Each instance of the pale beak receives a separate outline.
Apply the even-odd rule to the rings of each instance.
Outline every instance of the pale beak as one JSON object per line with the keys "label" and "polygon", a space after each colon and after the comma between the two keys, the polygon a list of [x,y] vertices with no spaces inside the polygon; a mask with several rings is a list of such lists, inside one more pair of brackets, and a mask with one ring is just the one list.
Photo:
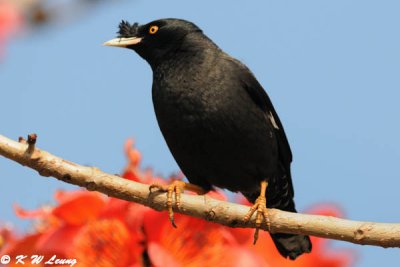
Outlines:
{"label": "pale beak", "polygon": [[135,45],[141,42],[142,38],[138,37],[132,37],[130,38],[115,38],[104,43],[103,45],[106,46],[125,47],[133,45]]}

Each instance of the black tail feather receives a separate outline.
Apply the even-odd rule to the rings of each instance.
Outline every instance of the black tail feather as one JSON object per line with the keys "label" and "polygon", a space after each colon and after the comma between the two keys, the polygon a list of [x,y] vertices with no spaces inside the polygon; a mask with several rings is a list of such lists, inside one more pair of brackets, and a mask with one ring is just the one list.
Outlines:
{"label": "black tail feather", "polygon": [[275,245],[279,252],[283,257],[293,260],[297,259],[296,258],[304,253],[308,253],[311,252],[312,246],[309,236],[300,235],[288,234],[278,233],[276,234],[271,234],[272,240],[274,241]]}

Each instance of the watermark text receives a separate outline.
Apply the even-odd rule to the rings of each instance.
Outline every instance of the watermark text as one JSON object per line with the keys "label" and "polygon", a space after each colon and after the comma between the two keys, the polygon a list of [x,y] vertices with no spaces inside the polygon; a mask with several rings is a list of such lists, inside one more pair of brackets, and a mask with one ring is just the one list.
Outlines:
{"label": "watermark text", "polygon": [[57,257],[57,255],[54,255],[50,257],[42,255],[18,255],[14,257],[13,257],[9,255],[0,255],[0,266],[2,265],[6,265],[10,263],[12,263],[16,265],[21,265],[21,266],[26,264],[37,265],[41,264],[48,265],[55,265],[53,266],[62,265],[67,265],[73,267],[76,263],[77,265],[77,260],[73,258],[67,258]]}

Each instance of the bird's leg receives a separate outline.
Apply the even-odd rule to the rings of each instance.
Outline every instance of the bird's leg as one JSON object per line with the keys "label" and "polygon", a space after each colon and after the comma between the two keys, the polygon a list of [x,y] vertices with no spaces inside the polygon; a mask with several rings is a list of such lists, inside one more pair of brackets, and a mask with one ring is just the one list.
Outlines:
{"label": "bird's leg", "polygon": [[244,218],[244,222],[247,223],[255,212],[257,211],[256,216],[256,228],[254,236],[254,242],[252,243],[256,244],[258,237],[259,229],[261,225],[263,219],[264,217],[264,219],[269,232],[270,230],[270,222],[268,212],[268,210],[266,206],[266,190],[268,185],[268,181],[262,181],[261,184],[261,188],[260,195],[256,200],[254,204],[247,213]]}
{"label": "bird's leg", "polygon": [[203,194],[207,193],[204,189],[199,186],[181,181],[173,181],[171,184],[167,185],[163,185],[155,183],[155,184],[150,185],[149,189],[151,193],[153,189],[156,189],[160,191],[167,192],[167,201],[166,205],[168,210],[169,218],[172,224],[175,229],[177,227],[174,221],[173,204],[173,194],[175,194],[175,200],[176,206],[179,210],[181,206],[181,193],[185,190],[187,190],[195,192],[198,194]]}

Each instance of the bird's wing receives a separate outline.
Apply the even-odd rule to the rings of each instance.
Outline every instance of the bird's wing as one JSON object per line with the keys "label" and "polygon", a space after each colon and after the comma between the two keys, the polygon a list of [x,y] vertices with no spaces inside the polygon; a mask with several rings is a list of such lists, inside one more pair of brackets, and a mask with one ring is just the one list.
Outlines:
{"label": "bird's wing", "polygon": [[224,53],[222,56],[225,62],[229,64],[231,72],[234,76],[232,77],[238,78],[250,97],[256,105],[257,107],[261,109],[266,116],[267,119],[271,122],[278,140],[279,150],[281,160],[285,167],[289,167],[287,171],[290,171],[290,164],[292,161],[292,154],[289,143],[287,138],[282,124],[279,118],[269,97],[266,92],[250,70],[243,64],[238,60]]}
{"label": "bird's wing", "polygon": [[246,68],[247,72],[246,76],[243,80],[246,90],[254,102],[266,115],[274,127],[275,133],[278,139],[279,150],[281,159],[285,166],[289,166],[292,161],[292,153],[282,124],[277,114],[269,97],[263,88],[259,83],[251,72]]}
{"label": "bird's wing", "polygon": [[284,170],[284,177],[288,178],[287,182],[288,182],[289,187],[288,187],[291,197],[295,196],[292,182],[291,177],[290,165],[292,161],[292,154],[291,149],[282,124],[268,95],[261,85],[254,76],[248,68],[243,65],[245,74],[242,81],[247,92],[255,104],[263,111],[267,118],[271,123],[274,129],[277,140],[279,152],[280,161]]}

